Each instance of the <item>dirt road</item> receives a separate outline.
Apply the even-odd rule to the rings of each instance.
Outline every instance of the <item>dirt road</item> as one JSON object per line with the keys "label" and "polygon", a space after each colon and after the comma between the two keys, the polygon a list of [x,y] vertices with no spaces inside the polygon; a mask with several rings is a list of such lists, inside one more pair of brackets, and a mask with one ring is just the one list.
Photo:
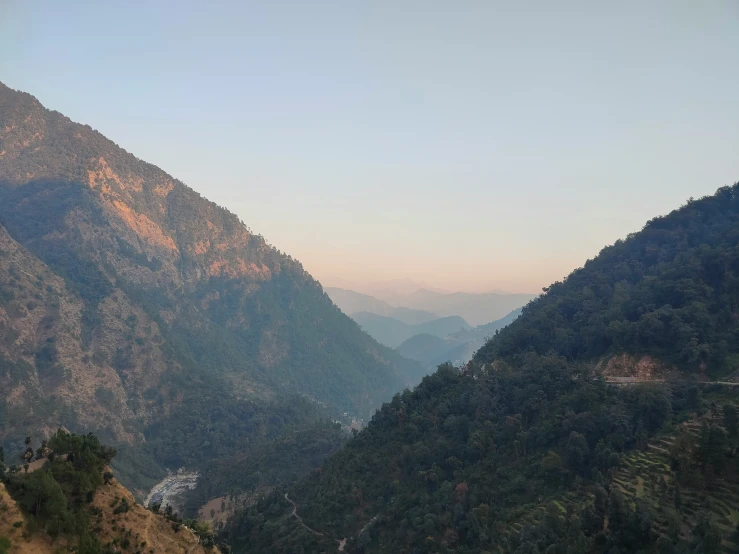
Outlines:
{"label": "dirt road", "polygon": [[[299,514],[297,514],[297,507],[295,503],[289,498],[288,493],[284,493],[284,498],[293,506],[292,514],[299,522],[304,528],[310,532],[315,535],[324,537],[324,534],[306,525]],[[343,553],[347,539],[345,538],[340,540],[334,539],[338,544],[338,551]]]}

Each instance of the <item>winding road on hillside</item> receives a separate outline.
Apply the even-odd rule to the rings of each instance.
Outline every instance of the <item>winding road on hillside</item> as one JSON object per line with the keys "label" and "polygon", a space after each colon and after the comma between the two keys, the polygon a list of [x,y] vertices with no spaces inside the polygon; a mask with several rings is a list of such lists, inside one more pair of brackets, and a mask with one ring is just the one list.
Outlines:
{"label": "winding road on hillside", "polygon": [[[291,504],[292,508],[291,515],[295,517],[301,526],[311,533],[317,536],[326,537],[326,535],[308,526],[297,512],[297,504],[291,499],[285,491],[284,496],[285,500]],[[652,383],[663,383],[666,381],[660,380],[641,380],[631,377],[617,377],[606,381],[611,384],[622,385]],[[705,385],[716,385],[739,386],[739,382],[729,382],[721,381],[707,382],[697,382]],[[358,536],[365,532],[371,524],[377,520],[378,515],[373,516],[356,535]],[[343,552],[348,539],[345,538],[341,539],[334,539],[338,544],[337,552]],[[664,451],[664,449],[650,445],[650,448]]]}
{"label": "winding road on hillside", "polygon": [[[667,383],[668,381],[661,379],[657,379],[645,380],[638,377],[628,376],[623,377],[619,376],[606,376],[605,379],[606,383],[618,385],[643,384],[654,383]],[[694,384],[701,385],[717,385],[730,386],[734,387],[739,386],[739,382],[721,381],[695,381]]]}
{"label": "winding road on hillside", "polygon": [[[297,514],[297,507],[294,501],[290,499],[287,492],[284,494],[284,498],[293,506],[292,514],[304,528],[310,532],[315,535],[324,537],[324,534],[310,527],[304,522],[299,514]],[[347,540],[346,538],[340,540],[334,539],[338,544],[338,551],[343,553]]]}

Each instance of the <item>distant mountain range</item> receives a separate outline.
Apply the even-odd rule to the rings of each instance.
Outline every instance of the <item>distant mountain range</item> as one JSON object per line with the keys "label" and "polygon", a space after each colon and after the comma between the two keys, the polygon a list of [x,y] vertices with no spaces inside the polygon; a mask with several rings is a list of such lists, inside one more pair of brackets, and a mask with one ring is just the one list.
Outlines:
{"label": "distant mountain range", "polygon": [[466,363],[481,346],[499,330],[511,323],[520,315],[522,310],[519,308],[500,319],[481,326],[467,328],[448,335],[443,338],[427,333],[413,336],[402,343],[396,349],[402,356],[420,362],[427,370],[431,371],[441,364],[447,362],[459,365]]}
{"label": "distant mountain range", "polygon": [[325,291],[336,305],[345,313],[350,315],[361,312],[367,312],[395,319],[409,325],[414,325],[431,321],[439,317],[435,314],[427,311],[402,307],[395,307],[384,301],[369,295],[346,289],[335,287],[325,287]]}
{"label": "distant mountain range", "polygon": [[421,334],[429,334],[443,339],[453,333],[461,332],[471,329],[470,325],[462,318],[458,316],[449,316],[414,325],[410,325],[396,319],[364,311],[351,314],[351,316],[369,335],[382,344],[394,348],[413,336]]}
{"label": "distant mountain range", "polygon": [[408,324],[417,324],[448,316],[461,316],[470,326],[484,325],[498,320],[535,298],[534,294],[513,294],[501,292],[476,293],[458,292],[443,292],[422,288],[408,294],[391,291],[380,291],[374,296],[342,288],[328,287],[324,290],[340,309],[350,315],[359,312],[368,312],[396,319]]}
{"label": "distant mountain range", "polygon": [[455,292],[449,293],[438,292],[426,289],[420,289],[409,295],[396,295],[391,298],[383,298],[393,305],[401,305],[411,309],[422,310],[434,313],[439,317],[458,315],[463,318],[472,326],[482,325],[495,321],[504,317],[512,311],[522,306],[536,296],[532,294],[512,294],[496,292],[482,293]]}
{"label": "distant mountain range", "polygon": [[[392,296],[392,302],[406,303],[398,306],[370,295],[336,287],[327,287],[326,292],[338,307],[350,316],[370,335],[381,344],[394,348],[403,356],[419,362],[428,370],[432,370],[441,363],[448,361],[458,364],[466,363],[478,348],[499,329],[511,322],[521,313],[521,308],[533,295],[493,292],[480,294],[459,292],[451,293],[420,289],[410,294],[382,293]],[[463,314],[470,316],[477,326],[471,325]],[[508,310],[501,314],[502,309],[509,306]],[[483,324],[476,323],[482,319]]]}

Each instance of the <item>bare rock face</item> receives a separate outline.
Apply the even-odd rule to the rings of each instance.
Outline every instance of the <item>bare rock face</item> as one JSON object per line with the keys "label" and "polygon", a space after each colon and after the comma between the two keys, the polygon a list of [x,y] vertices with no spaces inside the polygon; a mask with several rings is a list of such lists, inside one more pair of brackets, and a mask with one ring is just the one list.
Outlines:
{"label": "bare rock face", "polygon": [[344,411],[363,415],[421,376],[421,368],[376,343],[334,305],[299,262],[273,248],[229,212],[207,200],[160,169],[133,156],[97,132],[43,107],[34,97],[0,85],[0,359],[0,383],[8,393],[0,401],[0,440],[58,427],[97,432],[108,441],[134,443],[143,440],[147,426],[161,423],[190,398],[233,393],[262,397],[292,391]]}
{"label": "bare rock face", "polygon": [[[0,358],[4,370],[0,375],[5,397],[6,432],[21,431],[31,423],[50,431],[64,424],[97,429],[101,421],[108,421],[110,430],[123,441],[135,442],[139,434],[127,426],[134,419],[148,420],[152,412],[151,403],[144,400],[145,393],[159,386],[160,369],[165,367],[161,347],[164,342],[156,325],[122,293],[118,292],[104,298],[99,307],[99,323],[87,341],[83,340],[84,302],[66,286],[65,281],[11,238],[4,229],[0,227],[0,283],[5,301],[0,307]],[[120,363],[121,356],[126,356],[130,363]]]}
{"label": "bare rock face", "polygon": [[607,381],[617,383],[657,382],[665,380],[671,369],[663,363],[650,356],[646,355],[638,357],[624,353],[599,360],[596,367],[602,374]]}

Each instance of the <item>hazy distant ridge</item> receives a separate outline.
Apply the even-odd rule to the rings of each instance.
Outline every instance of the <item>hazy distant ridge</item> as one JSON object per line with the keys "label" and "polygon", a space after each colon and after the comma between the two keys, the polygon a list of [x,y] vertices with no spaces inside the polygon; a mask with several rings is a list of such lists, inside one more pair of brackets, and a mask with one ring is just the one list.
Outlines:
{"label": "hazy distant ridge", "polygon": [[472,326],[482,325],[502,318],[514,310],[521,307],[537,295],[531,294],[513,294],[497,292],[481,293],[454,292],[450,293],[442,293],[424,289],[420,289],[412,294],[402,297],[398,296],[393,299],[396,304],[419,310],[425,310],[436,314],[440,317],[451,315],[459,315]]}
{"label": "hazy distant ridge", "polygon": [[369,295],[346,289],[335,287],[325,287],[325,291],[336,305],[345,313],[349,315],[360,312],[367,312],[395,319],[409,325],[413,325],[430,321],[439,318],[436,314],[427,311],[402,307],[395,307],[384,301]]}
{"label": "hazy distant ridge", "polygon": [[430,334],[442,338],[456,332],[464,331],[470,328],[469,324],[462,318],[458,316],[450,316],[415,325],[409,325],[393,318],[383,316],[368,312],[357,312],[350,316],[371,336],[380,343],[393,348],[399,345],[412,336],[420,334]]}

